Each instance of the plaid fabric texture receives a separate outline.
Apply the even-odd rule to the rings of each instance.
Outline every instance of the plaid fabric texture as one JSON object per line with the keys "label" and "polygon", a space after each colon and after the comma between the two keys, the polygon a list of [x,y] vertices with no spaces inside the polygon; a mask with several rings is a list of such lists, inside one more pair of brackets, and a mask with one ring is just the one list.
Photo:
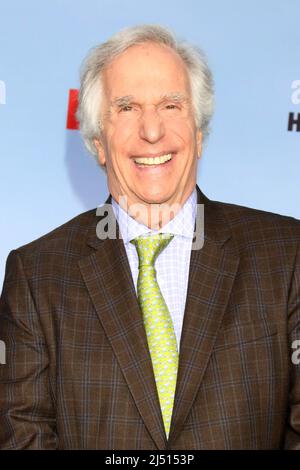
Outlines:
{"label": "plaid fabric texture", "polygon": [[0,449],[261,449],[300,448],[300,365],[292,362],[292,341],[300,339],[300,222],[291,218],[233,205],[210,201],[198,190],[198,202],[205,205],[205,242],[201,250],[191,252],[188,290],[180,345],[179,368],[173,415],[168,443],[166,440],[141,313],[137,300],[123,240],[101,240],[96,237],[96,225],[99,220],[94,210],[80,215],[52,232],[9,254],[0,306],[0,339],[6,343],[6,364],[0,365]]}

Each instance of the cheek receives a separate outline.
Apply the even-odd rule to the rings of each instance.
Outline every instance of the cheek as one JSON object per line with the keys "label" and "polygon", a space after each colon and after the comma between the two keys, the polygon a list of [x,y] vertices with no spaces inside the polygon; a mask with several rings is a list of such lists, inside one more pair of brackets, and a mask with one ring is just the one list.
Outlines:
{"label": "cheek", "polygon": [[112,156],[112,158],[118,158],[118,156],[128,154],[130,151],[130,143],[132,140],[133,131],[126,126],[117,126],[109,132],[108,142],[108,146],[107,150]]}
{"label": "cheek", "polygon": [[196,142],[196,132],[195,127],[193,123],[189,122],[189,119],[179,119],[174,121],[170,120],[166,123],[167,134],[172,138],[172,135],[175,136],[179,144],[187,149],[195,146]]}

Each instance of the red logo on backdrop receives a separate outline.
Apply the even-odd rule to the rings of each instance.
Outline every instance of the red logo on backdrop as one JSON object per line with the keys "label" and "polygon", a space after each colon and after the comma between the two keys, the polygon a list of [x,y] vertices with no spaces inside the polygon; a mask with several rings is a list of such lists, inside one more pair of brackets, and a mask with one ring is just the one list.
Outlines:
{"label": "red logo on backdrop", "polygon": [[76,114],[78,107],[78,90],[76,89],[70,89],[69,92],[68,110],[66,128],[75,130],[79,129],[79,124],[77,120],[76,119]]}

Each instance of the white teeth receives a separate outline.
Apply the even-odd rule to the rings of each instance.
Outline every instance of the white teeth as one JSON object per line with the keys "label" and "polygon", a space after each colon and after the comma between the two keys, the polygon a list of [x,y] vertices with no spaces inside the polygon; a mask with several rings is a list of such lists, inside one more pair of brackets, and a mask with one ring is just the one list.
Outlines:
{"label": "white teeth", "polygon": [[170,152],[170,154],[159,156],[161,157],[157,157],[143,158],[144,157],[139,158],[135,158],[134,161],[139,164],[148,165],[155,165],[164,163],[172,159],[172,155]]}

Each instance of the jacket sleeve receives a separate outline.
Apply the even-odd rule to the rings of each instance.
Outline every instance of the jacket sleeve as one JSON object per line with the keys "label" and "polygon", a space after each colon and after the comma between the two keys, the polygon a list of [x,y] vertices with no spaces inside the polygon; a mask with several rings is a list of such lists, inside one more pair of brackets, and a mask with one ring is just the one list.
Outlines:
{"label": "jacket sleeve", "polygon": [[7,260],[5,278],[0,303],[0,334],[2,357],[0,368],[0,449],[55,449],[57,445],[55,414],[49,379],[49,360],[44,337],[35,305],[18,251],[12,251],[9,255]]}
{"label": "jacket sleeve", "polygon": [[289,411],[285,436],[285,449],[300,450],[300,249],[298,249],[298,255],[295,263],[293,281],[291,285],[289,299],[289,317],[288,321],[290,356],[290,379],[289,402]]}

